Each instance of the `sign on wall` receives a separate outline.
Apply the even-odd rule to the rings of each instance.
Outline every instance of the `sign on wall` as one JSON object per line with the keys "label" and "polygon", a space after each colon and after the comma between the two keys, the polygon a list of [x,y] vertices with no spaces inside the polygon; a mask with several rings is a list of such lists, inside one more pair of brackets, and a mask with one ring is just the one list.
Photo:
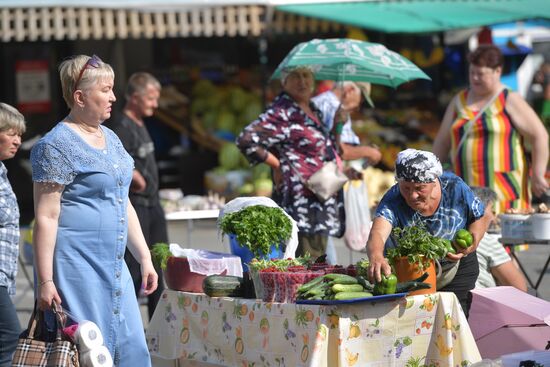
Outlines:
{"label": "sign on wall", "polygon": [[18,109],[23,113],[47,113],[51,111],[51,99],[49,73],[48,62],[45,60],[21,60],[16,62],[15,66],[16,76],[16,83],[17,105]]}

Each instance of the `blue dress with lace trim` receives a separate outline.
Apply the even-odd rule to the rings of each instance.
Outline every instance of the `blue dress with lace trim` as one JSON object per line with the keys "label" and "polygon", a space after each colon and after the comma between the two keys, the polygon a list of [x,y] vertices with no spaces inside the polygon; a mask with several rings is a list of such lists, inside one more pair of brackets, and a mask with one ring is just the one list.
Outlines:
{"label": "blue dress with lace trim", "polygon": [[134,161],[126,152],[117,136],[109,128],[101,127],[105,135],[106,144],[103,149],[97,149],[89,145],[74,131],[61,121],[32,148],[31,155],[33,182],[53,182],[64,185],[61,197],[61,204],[53,263],[53,279],[63,302],[62,306],[78,321],[89,320],[97,324],[103,334],[105,346],[109,349],[116,365],[120,367],[150,366],[150,357],[146,344],[142,321],[130,274],[124,260],[124,255],[127,239],[127,216],[128,194]]}

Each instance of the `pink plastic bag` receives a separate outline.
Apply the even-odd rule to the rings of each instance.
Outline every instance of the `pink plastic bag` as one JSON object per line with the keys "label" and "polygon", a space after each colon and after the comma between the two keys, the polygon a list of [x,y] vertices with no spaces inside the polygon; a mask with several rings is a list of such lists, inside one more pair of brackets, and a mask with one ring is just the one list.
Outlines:
{"label": "pink plastic bag", "polygon": [[355,180],[349,182],[348,188],[345,192],[345,201],[344,201],[346,216],[346,230],[344,236],[344,242],[349,249],[356,251],[360,251],[364,249],[369,236],[371,225],[372,225],[368,198],[367,188],[364,181]]}

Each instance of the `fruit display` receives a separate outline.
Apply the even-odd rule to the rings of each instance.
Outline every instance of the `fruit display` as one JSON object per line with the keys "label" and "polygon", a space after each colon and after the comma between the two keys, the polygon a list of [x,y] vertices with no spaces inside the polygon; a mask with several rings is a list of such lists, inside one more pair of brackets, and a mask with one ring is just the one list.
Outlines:
{"label": "fruit display", "polygon": [[367,187],[369,203],[369,207],[373,209],[377,205],[389,188],[391,188],[395,183],[395,173],[391,171],[383,171],[382,169],[369,166],[362,171],[363,175],[363,179],[365,182]]}
{"label": "fruit display", "polygon": [[201,79],[195,83],[192,88],[191,95],[190,116],[192,120],[200,121],[201,128],[231,142],[239,134],[246,125],[258,118],[264,109],[261,92],[250,92],[239,86],[235,85],[217,85],[206,79]]}
{"label": "fruit display", "polygon": [[[166,86],[159,102],[160,108],[155,116],[191,139],[200,146],[218,153],[218,166],[204,172],[204,187],[229,199],[239,196],[271,196],[273,190],[270,169],[267,165],[252,168],[234,144],[235,139],[244,127],[259,117],[265,111],[265,104],[270,102],[275,95],[276,89],[270,85],[264,89],[256,83],[239,81],[229,78],[213,81],[202,78],[191,78],[194,82],[182,93],[172,86]],[[382,156],[374,175],[367,174],[369,191],[369,203],[371,207],[375,206],[385,192],[393,183],[393,167],[398,152],[406,148],[431,150],[432,141],[439,128],[439,120],[433,111],[414,108],[396,108],[388,109],[376,108],[352,114],[353,128],[363,144],[373,143],[379,146]],[[376,99],[383,102],[384,98],[380,96]],[[373,89],[373,93],[384,89]]]}

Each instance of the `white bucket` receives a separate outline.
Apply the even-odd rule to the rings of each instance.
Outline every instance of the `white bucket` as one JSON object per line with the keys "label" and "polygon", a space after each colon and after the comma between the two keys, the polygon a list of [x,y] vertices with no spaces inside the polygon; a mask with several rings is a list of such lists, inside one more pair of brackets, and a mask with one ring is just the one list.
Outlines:
{"label": "white bucket", "polygon": [[501,233],[502,238],[513,239],[530,239],[532,236],[532,223],[530,219],[530,215],[518,214],[500,214],[499,217],[500,221]]}
{"label": "white bucket", "polygon": [[542,213],[531,214],[532,234],[533,239],[550,240],[550,214]]}

